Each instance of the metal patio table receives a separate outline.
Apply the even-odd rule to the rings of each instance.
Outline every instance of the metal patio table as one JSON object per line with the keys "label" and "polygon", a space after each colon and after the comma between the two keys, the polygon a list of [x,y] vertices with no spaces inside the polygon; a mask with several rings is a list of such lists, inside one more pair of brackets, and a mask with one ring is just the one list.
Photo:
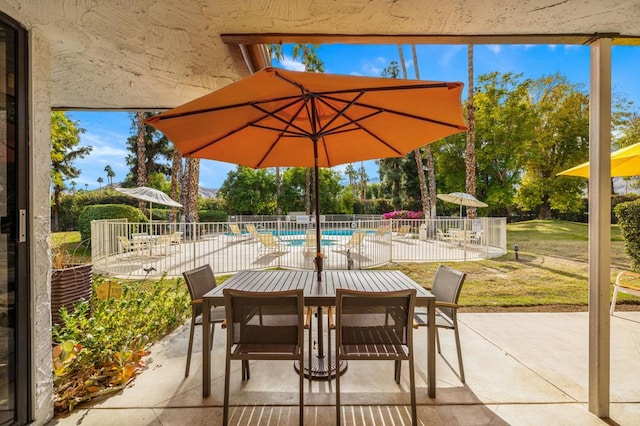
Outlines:
{"label": "metal patio table", "polygon": [[[210,306],[224,306],[223,289],[228,288],[245,291],[270,292],[298,289],[304,289],[304,305],[318,307],[318,315],[322,313],[322,307],[336,306],[336,288],[375,292],[403,290],[413,288],[417,290],[416,307],[428,307],[427,357],[428,395],[434,399],[436,395],[436,354],[435,297],[432,293],[420,286],[402,272],[394,270],[324,270],[322,274],[323,281],[317,281],[317,273],[313,271],[241,271],[203,296],[203,324],[209,324]],[[202,344],[203,352],[203,397],[210,396],[211,367],[210,334],[204,331]],[[316,357],[324,358],[323,348],[320,343]],[[322,321],[318,321],[318,335],[322,338]],[[323,342],[319,337],[318,342]]]}

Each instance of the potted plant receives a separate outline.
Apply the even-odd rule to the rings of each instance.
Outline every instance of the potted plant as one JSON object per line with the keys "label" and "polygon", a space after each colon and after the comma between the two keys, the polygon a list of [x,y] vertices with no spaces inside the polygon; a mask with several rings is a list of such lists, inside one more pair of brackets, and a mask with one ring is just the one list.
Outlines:
{"label": "potted plant", "polygon": [[51,283],[51,302],[52,322],[57,324],[60,320],[59,311],[62,306],[69,310],[73,308],[74,304],[81,299],[90,301],[92,294],[92,263],[81,263],[75,256],[71,254],[62,245],[53,249]]}

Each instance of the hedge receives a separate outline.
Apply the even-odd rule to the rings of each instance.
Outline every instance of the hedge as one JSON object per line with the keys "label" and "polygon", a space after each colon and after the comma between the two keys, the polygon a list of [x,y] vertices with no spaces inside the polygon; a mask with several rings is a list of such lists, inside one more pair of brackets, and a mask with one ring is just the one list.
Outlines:
{"label": "hedge", "polygon": [[626,254],[631,258],[632,268],[635,271],[640,272],[640,200],[622,203],[617,205],[615,210],[625,243]]}
{"label": "hedge", "polygon": [[103,204],[87,206],[82,210],[78,219],[78,229],[80,232],[82,241],[89,239],[91,236],[91,221],[95,220],[110,219],[126,219],[130,222],[137,223],[145,223],[149,221],[138,208],[126,205],[118,204]]}

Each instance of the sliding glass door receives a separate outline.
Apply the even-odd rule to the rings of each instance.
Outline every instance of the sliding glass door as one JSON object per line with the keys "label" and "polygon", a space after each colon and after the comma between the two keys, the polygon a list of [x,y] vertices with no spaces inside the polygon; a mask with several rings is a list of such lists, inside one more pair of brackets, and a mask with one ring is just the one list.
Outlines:
{"label": "sliding glass door", "polygon": [[12,20],[0,14],[0,425],[11,424],[23,424],[28,422],[30,377],[29,370],[30,344],[29,321],[29,285],[27,271],[27,189],[26,173],[27,169],[26,71],[26,32]]}

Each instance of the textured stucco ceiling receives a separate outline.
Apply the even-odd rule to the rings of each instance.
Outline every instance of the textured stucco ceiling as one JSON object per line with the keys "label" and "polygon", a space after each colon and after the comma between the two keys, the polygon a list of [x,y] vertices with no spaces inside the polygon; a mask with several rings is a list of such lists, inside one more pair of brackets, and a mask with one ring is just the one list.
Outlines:
{"label": "textured stucco ceiling", "polygon": [[[458,43],[471,41],[470,36],[503,35],[587,35],[597,33],[612,33],[633,37],[640,37],[640,1],[614,0],[339,0],[44,0],[0,0],[0,10],[22,23],[26,28],[41,33],[51,43],[52,108],[141,109],[172,107],[226,85],[248,72],[237,46],[225,44],[220,34],[336,34],[359,35],[460,36]],[[303,35],[296,40],[305,41]]]}

